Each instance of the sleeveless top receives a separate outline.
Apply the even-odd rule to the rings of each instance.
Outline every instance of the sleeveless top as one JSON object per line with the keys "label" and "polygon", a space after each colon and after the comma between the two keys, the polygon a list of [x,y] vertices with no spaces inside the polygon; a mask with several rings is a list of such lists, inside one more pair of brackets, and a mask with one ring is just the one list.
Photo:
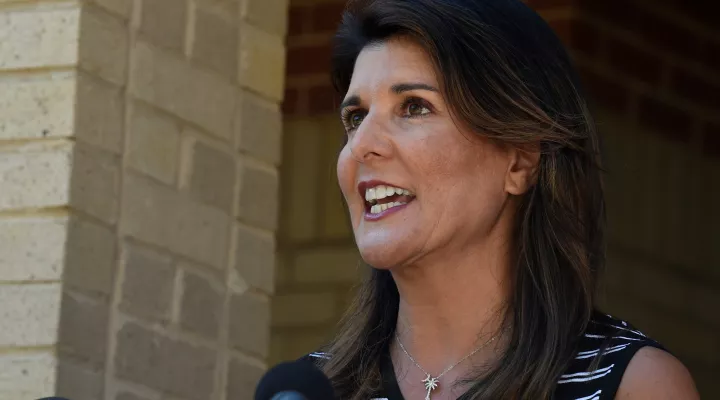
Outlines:
{"label": "sleeveless top", "polygon": [[[584,334],[579,343],[576,355],[572,363],[559,378],[552,399],[557,400],[610,400],[614,399],[624,373],[631,359],[639,349],[649,346],[665,350],[661,345],[644,334],[625,321],[618,319],[606,314],[595,312]],[[367,400],[404,400],[397,382],[391,358],[387,356],[381,367],[383,385],[379,392]],[[302,358],[321,364],[324,359],[329,359],[332,355],[316,351]],[[602,355],[597,368],[590,370],[591,363],[602,350]]]}

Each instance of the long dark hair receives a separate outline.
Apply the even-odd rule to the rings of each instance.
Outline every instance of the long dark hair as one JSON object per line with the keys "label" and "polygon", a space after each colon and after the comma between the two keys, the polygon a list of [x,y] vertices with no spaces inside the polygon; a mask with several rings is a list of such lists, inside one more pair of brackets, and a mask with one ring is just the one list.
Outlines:
{"label": "long dark hair", "polygon": [[[456,120],[477,134],[511,146],[538,145],[541,152],[536,183],[520,202],[514,234],[515,258],[512,273],[514,289],[506,319],[510,327],[508,347],[496,366],[475,378],[463,399],[545,399],[551,396],[558,377],[574,357],[576,346],[592,315],[598,273],[604,263],[604,225],[605,217],[598,137],[577,77],[566,51],[550,28],[538,15],[519,0],[358,0],[348,3],[337,34],[333,60],[332,80],[337,90],[343,95],[347,92],[358,54],[367,46],[400,36],[409,38],[423,47],[433,62],[445,97]],[[333,357],[322,366],[342,399],[367,399],[381,383],[380,364],[389,347],[396,326],[399,303],[398,291],[390,272],[372,269],[336,338],[326,349]]]}

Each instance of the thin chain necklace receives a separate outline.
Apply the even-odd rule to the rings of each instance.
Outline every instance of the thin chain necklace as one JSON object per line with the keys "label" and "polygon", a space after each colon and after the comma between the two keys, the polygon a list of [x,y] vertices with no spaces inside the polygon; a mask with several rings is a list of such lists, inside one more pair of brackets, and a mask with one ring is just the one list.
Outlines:
{"label": "thin chain necklace", "polygon": [[483,348],[497,339],[502,334],[502,330],[458,361],[447,368],[437,376],[433,377],[411,356],[402,343],[396,332],[395,337],[401,349],[406,355],[415,365],[419,369],[426,375],[426,378],[422,381],[425,385],[427,392],[425,400],[430,400],[431,394],[432,391],[437,389],[439,385],[439,379],[455,367],[475,354]]}

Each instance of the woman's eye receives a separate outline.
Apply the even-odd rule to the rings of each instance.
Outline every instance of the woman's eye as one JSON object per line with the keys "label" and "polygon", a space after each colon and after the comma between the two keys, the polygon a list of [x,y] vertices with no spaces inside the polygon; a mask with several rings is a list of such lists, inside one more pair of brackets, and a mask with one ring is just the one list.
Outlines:
{"label": "woman's eye", "polygon": [[406,116],[411,117],[417,117],[426,115],[431,112],[430,108],[425,105],[422,102],[415,101],[407,103],[405,107]]}
{"label": "woman's eye", "polygon": [[362,122],[364,118],[364,114],[360,112],[355,112],[350,114],[348,120],[348,124],[349,128],[353,129],[357,129],[360,125]]}

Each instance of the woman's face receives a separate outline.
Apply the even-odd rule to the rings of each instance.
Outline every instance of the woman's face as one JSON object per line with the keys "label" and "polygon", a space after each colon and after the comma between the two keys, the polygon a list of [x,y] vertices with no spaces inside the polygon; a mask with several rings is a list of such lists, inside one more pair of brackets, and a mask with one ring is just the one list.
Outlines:
{"label": "woman's face", "polygon": [[512,168],[512,152],[460,127],[454,122],[429,58],[422,48],[407,39],[399,38],[365,48],[358,57],[347,95],[341,109],[349,141],[339,155],[337,170],[340,187],[347,202],[357,245],[365,261],[377,268],[391,268],[417,262],[429,257],[442,260],[447,251],[464,251],[464,247],[480,245],[490,234],[499,221],[508,197],[507,180],[508,170]]}

